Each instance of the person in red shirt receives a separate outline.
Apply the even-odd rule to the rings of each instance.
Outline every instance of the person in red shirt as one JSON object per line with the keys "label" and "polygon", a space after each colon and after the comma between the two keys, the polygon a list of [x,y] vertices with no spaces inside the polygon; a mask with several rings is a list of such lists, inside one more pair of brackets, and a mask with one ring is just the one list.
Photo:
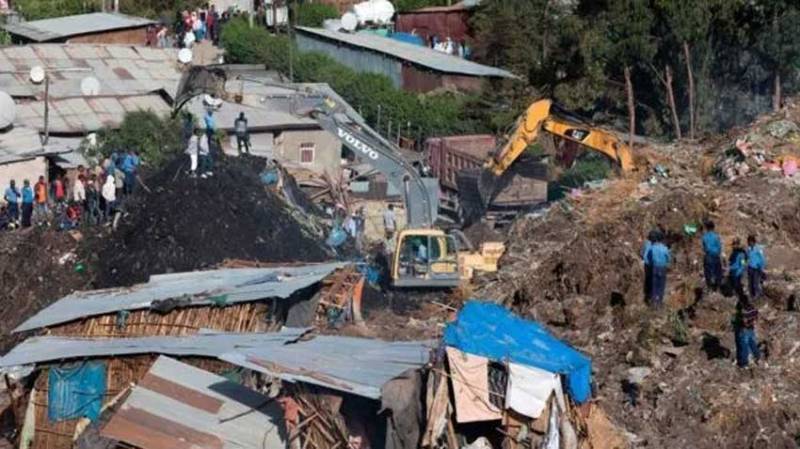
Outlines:
{"label": "person in red shirt", "polygon": [[63,181],[60,175],[53,181],[53,196],[56,203],[60,204],[64,202],[66,197],[65,186]]}
{"label": "person in red shirt", "polygon": [[33,212],[35,217],[34,221],[38,224],[46,224],[49,211],[47,206],[48,190],[48,186],[44,176],[40,176],[38,181],[34,187],[34,208]]}

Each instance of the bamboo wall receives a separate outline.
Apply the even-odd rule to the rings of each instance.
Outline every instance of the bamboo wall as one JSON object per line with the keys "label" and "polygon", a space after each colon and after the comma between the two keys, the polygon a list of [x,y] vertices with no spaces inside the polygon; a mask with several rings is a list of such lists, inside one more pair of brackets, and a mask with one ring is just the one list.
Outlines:
{"label": "bamboo wall", "polygon": [[50,335],[81,337],[119,337],[170,336],[191,335],[204,328],[228,332],[260,332],[268,330],[267,316],[268,306],[263,302],[250,302],[229,305],[224,307],[204,306],[180,308],[163,315],[146,309],[131,311],[123,327],[117,326],[117,314],[109,314],[91,317],[49,328]]}

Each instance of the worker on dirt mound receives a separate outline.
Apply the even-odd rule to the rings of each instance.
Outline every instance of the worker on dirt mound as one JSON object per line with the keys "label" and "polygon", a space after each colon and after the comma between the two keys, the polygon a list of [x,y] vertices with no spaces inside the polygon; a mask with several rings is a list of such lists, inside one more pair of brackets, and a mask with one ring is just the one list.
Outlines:
{"label": "worker on dirt mound", "polygon": [[42,225],[47,224],[47,219],[49,212],[47,204],[48,198],[48,187],[46,182],[44,176],[40,176],[39,179],[34,188],[35,198],[34,212],[35,220],[38,225]]}
{"label": "worker on dirt mound", "polygon": [[387,209],[383,212],[383,221],[386,239],[390,241],[393,237],[397,229],[396,219],[393,204],[389,204]]}
{"label": "worker on dirt mound", "polygon": [[644,242],[641,254],[644,267],[644,295],[645,301],[649,303],[652,299],[652,267],[649,262],[650,252],[652,245],[656,239],[658,231],[654,229],[649,232]]}
{"label": "worker on dirt mound", "polygon": [[728,283],[731,290],[739,297],[745,296],[742,282],[742,277],[744,273],[746,265],[746,253],[741,245],[741,241],[739,238],[735,238],[732,243],[732,251],[729,257],[728,278]]}
{"label": "worker on dirt mound", "polygon": [[14,179],[11,179],[9,184],[4,193],[4,199],[8,206],[7,216],[12,223],[17,223],[19,220],[19,203],[22,196],[16,186]]}
{"label": "worker on dirt mound", "polygon": [[185,152],[189,157],[189,165],[190,163],[189,173],[190,177],[195,177],[197,170],[198,166],[199,148],[199,140],[201,133],[200,129],[194,128],[189,138]]}
{"label": "worker on dirt mound", "polygon": [[702,237],[702,244],[704,252],[704,260],[703,264],[704,270],[704,275],[707,288],[712,291],[716,291],[721,286],[722,280],[722,268],[721,255],[722,245],[720,237],[715,231],[715,223],[709,220],[705,224],[706,231]]}
{"label": "worker on dirt mound", "polygon": [[650,247],[648,255],[648,259],[652,272],[651,276],[652,294],[652,300],[651,304],[656,307],[663,306],[666,288],[667,278],[667,271],[671,261],[671,256],[670,251],[663,242],[663,234],[659,232],[654,236],[655,240]]}
{"label": "worker on dirt mound", "polygon": [[760,360],[761,356],[755,332],[755,326],[758,316],[758,311],[752,304],[746,295],[741,295],[736,306],[736,312],[732,321],[735,338],[737,365],[743,368],[748,366],[751,354],[757,364]]}
{"label": "worker on dirt mound", "polygon": [[248,154],[251,152],[250,145],[250,138],[247,119],[244,112],[240,112],[238,117],[234,123],[234,127],[239,155]]}
{"label": "worker on dirt mound", "polygon": [[107,175],[106,181],[102,187],[101,194],[104,200],[105,205],[105,209],[104,214],[105,220],[109,221],[112,219],[112,215],[115,209],[117,199],[116,194],[115,177],[111,175]]}
{"label": "worker on dirt mound", "polygon": [[762,245],[757,244],[755,235],[748,235],[747,262],[748,284],[750,296],[753,300],[758,300],[762,294],[762,286],[766,276],[764,271],[766,263]]}

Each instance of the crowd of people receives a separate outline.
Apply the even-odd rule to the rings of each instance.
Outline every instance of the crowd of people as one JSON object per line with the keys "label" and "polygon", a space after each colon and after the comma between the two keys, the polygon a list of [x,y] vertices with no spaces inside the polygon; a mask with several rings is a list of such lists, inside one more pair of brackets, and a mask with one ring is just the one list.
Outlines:
{"label": "crowd of people", "polygon": [[62,230],[69,230],[84,225],[95,225],[112,221],[122,199],[134,193],[137,181],[137,174],[141,161],[138,153],[133,150],[123,153],[113,153],[100,164],[88,169],[82,165],[77,168],[77,174],[71,184],[66,176],[58,175],[49,183],[42,175],[32,187],[29,179],[24,179],[21,188],[13,178],[4,191],[3,199],[4,203],[0,212],[0,229],[14,229],[19,227],[46,226],[53,224]]}
{"label": "crowd of people", "polygon": [[[732,322],[736,345],[737,363],[740,367],[748,366],[751,355],[757,364],[761,357],[755,331],[755,327],[758,316],[758,309],[753,304],[763,296],[763,284],[766,279],[766,259],[763,246],[758,244],[756,235],[747,236],[747,247],[743,247],[741,239],[737,237],[732,240],[730,253],[728,258],[727,277],[723,275],[723,244],[713,221],[707,221],[704,226],[705,230],[701,240],[704,255],[703,268],[706,287],[709,291],[718,291],[737,298],[736,309]],[[666,289],[668,269],[672,261],[670,250],[666,244],[663,230],[659,228],[649,232],[641,252],[645,270],[644,291],[646,301],[653,306],[659,308],[663,306]],[[747,289],[743,288],[745,274],[747,278]]]}

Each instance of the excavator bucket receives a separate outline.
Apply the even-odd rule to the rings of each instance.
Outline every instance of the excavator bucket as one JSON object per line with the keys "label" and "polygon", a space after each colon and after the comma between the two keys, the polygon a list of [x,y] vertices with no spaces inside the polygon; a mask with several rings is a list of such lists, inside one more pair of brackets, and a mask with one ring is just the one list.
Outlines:
{"label": "excavator bucket", "polygon": [[473,168],[461,170],[457,175],[456,180],[459,192],[459,202],[462,213],[462,220],[467,224],[472,223],[480,219],[483,215],[500,187],[500,178],[496,176],[490,171],[484,168]]}

